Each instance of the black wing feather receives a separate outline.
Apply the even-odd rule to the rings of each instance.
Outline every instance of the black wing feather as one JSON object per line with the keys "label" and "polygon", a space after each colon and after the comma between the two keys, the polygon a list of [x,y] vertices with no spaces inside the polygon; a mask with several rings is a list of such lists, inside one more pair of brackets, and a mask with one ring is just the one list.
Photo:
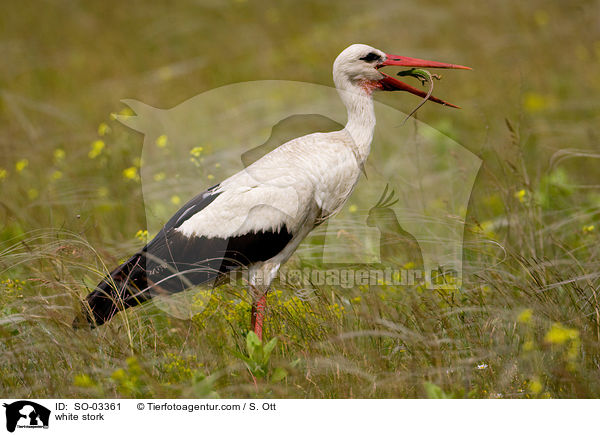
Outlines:
{"label": "black wing feather", "polygon": [[[270,259],[279,253],[289,243],[293,236],[284,225],[279,231],[261,231],[228,238],[209,238],[201,236],[188,237],[175,230],[185,221],[206,207],[216,199],[220,193],[215,193],[217,185],[198,195],[183,206],[167,223],[157,236],[140,251],[114,270],[98,284],[97,288],[86,297],[88,306],[86,319],[89,323],[99,325],[109,320],[119,311],[146,301],[159,294],[179,292],[196,285],[214,285],[227,273],[239,267]],[[73,325],[82,324],[79,319]]]}

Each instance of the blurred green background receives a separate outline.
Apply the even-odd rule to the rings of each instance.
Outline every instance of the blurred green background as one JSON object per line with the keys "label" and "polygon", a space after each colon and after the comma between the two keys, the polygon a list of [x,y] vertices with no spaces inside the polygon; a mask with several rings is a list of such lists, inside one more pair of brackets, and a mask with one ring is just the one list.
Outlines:
{"label": "blurred green background", "polygon": [[[181,396],[368,397],[599,397],[600,309],[598,302],[600,176],[599,164],[600,78],[600,3],[596,1],[493,1],[484,3],[432,1],[238,2],[147,2],[21,1],[3,5],[0,23],[0,395],[19,397]],[[129,112],[119,100],[130,97],[160,108],[170,108],[206,90],[240,81],[281,79],[331,85],[332,62],[339,52],[352,43],[365,43],[391,53],[472,66],[473,72],[446,71],[434,94],[464,108],[456,111],[428,103],[418,111],[419,119],[441,131],[484,159],[469,206],[465,239],[465,274],[462,290],[448,293],[425,292],[419,288],[356,290],[344,295],[318,287],[316,301],[300,301],[289,287],[273,292],[273,311],[267,336],[280,339],[272,357],[258,369],[239,355],[246,354],[244,289],[232,287],[197,303],[209,303],[203,315],[188,321],[172,319],[151,308],[140,308],[98,330],[73,333],[69,327],[77,302],[104,272],[142,245],[146,224],[138,174],[143,137],[118,123],[111,114]],[[419,101],[414,96],[393,94],[375,98],[408,113]]]}

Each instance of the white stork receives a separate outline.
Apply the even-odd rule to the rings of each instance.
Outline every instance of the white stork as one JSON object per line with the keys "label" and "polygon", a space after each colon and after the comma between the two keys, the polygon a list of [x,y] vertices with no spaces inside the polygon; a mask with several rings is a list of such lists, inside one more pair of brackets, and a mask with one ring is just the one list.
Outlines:
{"label": "white stork", "polygon": [[[426,98],[425,93],[379,71],[380,67],[391,66],[470,69],[463,66],[392,55],[364,44],[354,44],[341,52],[333,64],[333,78],[337,89],[347,109],[348,119],[345,128],[337,132],[311,134],[294,139],[282,145],[239,172],[188,201],[167,223],[152,241],[103,279],[87,297],[84,307],[85,321],[79,315],[73,326],[85,324],[100,325],[112,318],[118,311],[142,303],[157,294],[175,293],[197,285],[216,285],[227,272],[240,267],[248,267],[250,293],[253,299],[251,327],[260,338],[262,333],[267,292],[281,265],[287,261],[305,237],[318,225],[341,209],[353,191],[369,153],[376,121],[372,97],[375,90],[394,91],[400,89]],[[430,100],[445,105],[457,107],[431,96]]]}

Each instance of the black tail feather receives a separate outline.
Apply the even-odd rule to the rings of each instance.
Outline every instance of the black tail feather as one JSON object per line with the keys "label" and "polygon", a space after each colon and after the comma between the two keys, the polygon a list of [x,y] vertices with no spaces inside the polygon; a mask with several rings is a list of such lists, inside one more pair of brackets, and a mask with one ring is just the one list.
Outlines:
{"label": "black tail feather", "polygon": [[149,292],[143,292],[147,287],[146,260],[142,253],[137,253],[127,261],[119,266],[99,283],[95,290],[90,293],[82,303],[82,313],[73,322],[74,327],[81,327],[86,325],[99,326],[111,319],[117,312],[146,301],[151,297]]}

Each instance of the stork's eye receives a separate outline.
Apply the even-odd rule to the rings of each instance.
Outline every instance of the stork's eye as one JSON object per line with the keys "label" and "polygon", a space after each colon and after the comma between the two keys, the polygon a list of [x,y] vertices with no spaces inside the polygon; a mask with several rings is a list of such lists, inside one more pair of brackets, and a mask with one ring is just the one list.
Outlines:
{"label": "stork's eye", "polygon": [[368,62],[377,61],[381,60],[381,56],[374,52],[372,52],[367,55],[359,59]]}

